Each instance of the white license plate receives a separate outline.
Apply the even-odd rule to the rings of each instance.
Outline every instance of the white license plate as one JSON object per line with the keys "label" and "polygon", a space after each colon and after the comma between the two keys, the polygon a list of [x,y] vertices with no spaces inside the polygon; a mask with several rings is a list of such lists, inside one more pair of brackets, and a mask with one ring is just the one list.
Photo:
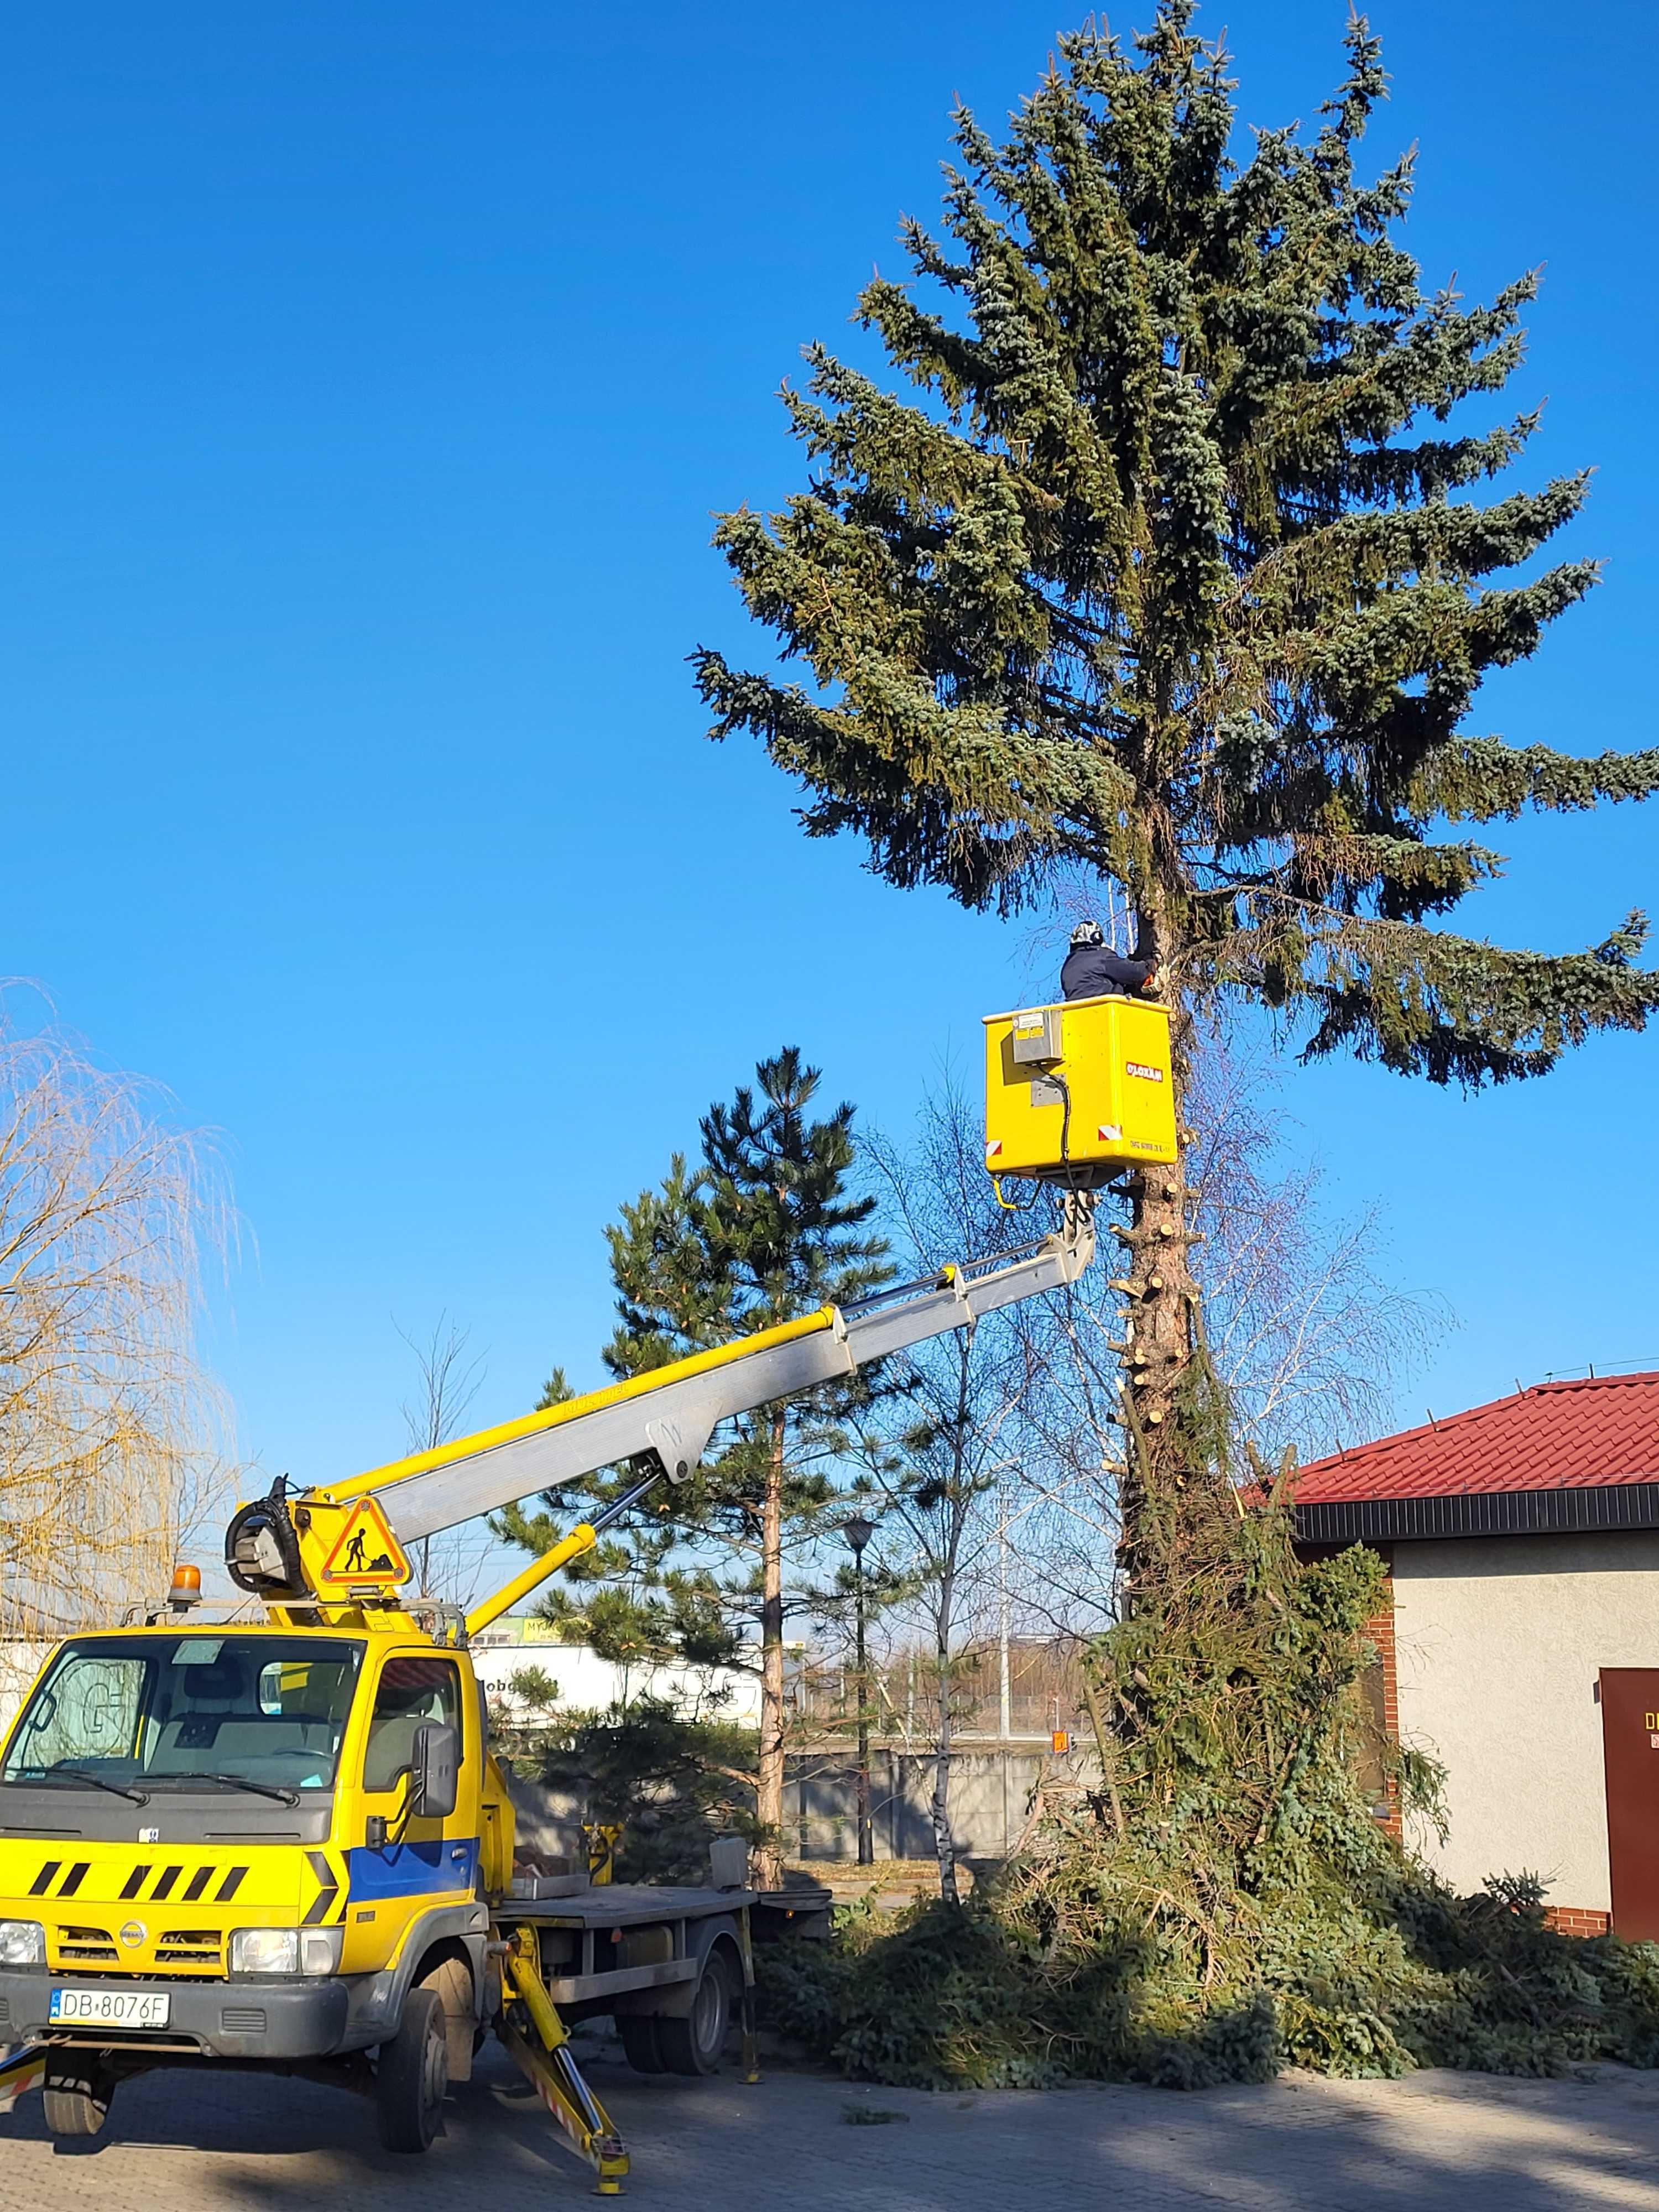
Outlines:
{"label": "white license plate", "polygon": [[169,2021],[170,1999],[168,1993],[89,1989],[57,1989],[50,1995],[49,2018],[53,2022],[149,2028],[165,2027]]}

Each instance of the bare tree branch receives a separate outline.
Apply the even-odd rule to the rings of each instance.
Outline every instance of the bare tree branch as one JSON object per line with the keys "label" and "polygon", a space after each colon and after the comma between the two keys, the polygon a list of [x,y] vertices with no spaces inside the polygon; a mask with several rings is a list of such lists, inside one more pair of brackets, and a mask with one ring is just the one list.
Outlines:
{"label": "bare tree branch", "polygon": [[[487,1372],[483,1353],[469,1356],[471,1332],[458,1326],[445,1311],[440,1314],[428,1335],[419,1339],[394,1322],[392,1326],[415,1357],[418,1379],[415,1394],[401,1406],[410,1454],[434,1449],[455,1439]],[[473,1599],[489,1540],[476,1529],[446,1532],[437,1546],[436,1582],[443,1594],[465,1605]],[[421,1590],[435,1595],[434,1539],[427,1537],[419,1545]]]}
{"label": "bare tree branch", "polygon": [[25,1639],[111,1619],[163,1588],[170,1557],[189,1530],[216,1505],[228,1468],[227,1408],[197,1361],[194,1346],[203,1251],[228,1245],[232,1221],[222,1165],[206,1141],[167,1125],[165,1094],[139,1079],[99,1068],[79,1043],[53,1028],[23,1035],[0,1006],[0,1634]]}

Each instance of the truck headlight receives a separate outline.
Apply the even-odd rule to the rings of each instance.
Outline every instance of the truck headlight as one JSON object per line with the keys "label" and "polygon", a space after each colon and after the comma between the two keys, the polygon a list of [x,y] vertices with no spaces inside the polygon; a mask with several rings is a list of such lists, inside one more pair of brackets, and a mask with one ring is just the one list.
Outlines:
{"label": "truck headlight", "polygon": [[228,1962],[233,1975],[327,1975],[337,1970],[343,1931],[340,1929],[234,1929],[230,1939]]}
{"label": "truck headlight", "polygon": [[45,1932],[42,1923],[23,1920],[0,1920],[0,1966],[44,1966],[46,1960]]}
{"label": "truck headlight", "polygon": [[231,1936],[228,1957],[229,1971],[234,1974],[296,1974],[300,1969],[300,1932],[296,1928],[269,1929],[249,1928],[234,1930]]}

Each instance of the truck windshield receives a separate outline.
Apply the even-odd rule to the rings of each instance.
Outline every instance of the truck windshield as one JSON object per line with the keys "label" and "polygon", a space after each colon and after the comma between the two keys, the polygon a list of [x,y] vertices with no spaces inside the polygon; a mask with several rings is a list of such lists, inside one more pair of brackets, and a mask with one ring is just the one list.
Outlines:
{"label": "truck windshield", "polygon": [[0,1782],[78,1789],[233,1789],[238,1778],[277,1791],[330,1790],[362,1655],[361,1643],[272,1636],[151,1634],[71,1640],[64,1646],[22,1713],[10,1739]]}

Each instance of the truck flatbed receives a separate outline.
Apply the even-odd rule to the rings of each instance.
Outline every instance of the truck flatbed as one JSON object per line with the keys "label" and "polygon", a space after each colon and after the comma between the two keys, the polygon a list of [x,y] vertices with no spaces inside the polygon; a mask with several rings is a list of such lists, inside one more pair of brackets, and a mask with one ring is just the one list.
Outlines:
{"label": "truck flatbed", "polygon": [[497,1919],[573,1928],[599,1929],[620,1929],[677,1919],[694,1919],[717,1913],[735,1912],[756,1904],[763,1893],[748,1888],[720,1889],[707,1887],[651,1886],[618,1883],[597,1885],[563,1895],[501,1899],[491,1907]]}
{"label": "truck flatbed", "polygon": [[[693,1923],[729,1916],[746,1954],[750,1923],[757,1914],[764,1923],[775,1913],[806,1929],[815,1916],[827,1929],[830,1893],[817,1885],[775,1891],[706,1887],[601,1884],[560,1895],[499,1899],[491,1911],[501,1926],[525,1925],[548,1931],[541,1940],[548,1993],[560,2008],[596,2007],[610,1997],[699,1980],[708,1939],[690,1936]],[[668,1955],[651,1960],[630,1959],[623,1941],[629,1930],[663,1928]]]}

